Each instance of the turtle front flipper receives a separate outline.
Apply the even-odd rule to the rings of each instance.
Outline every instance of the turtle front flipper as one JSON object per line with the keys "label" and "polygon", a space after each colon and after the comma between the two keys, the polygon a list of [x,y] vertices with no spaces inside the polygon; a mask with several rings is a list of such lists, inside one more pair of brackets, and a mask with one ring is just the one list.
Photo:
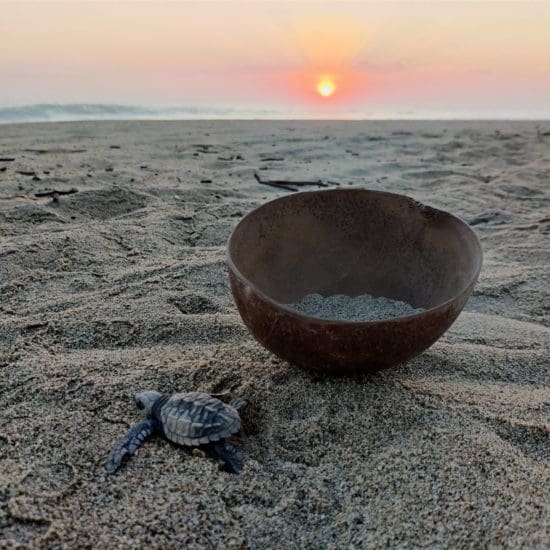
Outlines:
{"label": "turtle front flipper", "polygon": [[234,446],[226,441],[222,440],[214,444],[214,449],[217,454],[223,461],[228,472],[235,474],[239,474],[242,469],[242,458],[241,453],[237,452]]}
{"label": "turtle front flipper", "polygon": [[152,419],[148,419],[139,423],[132,427],[126,436],[119,440],[107,458],[105,465],[106,469],[109,474],[115,473],[121,465],[125,457],[129,455],[133,455],[148,437],[152,435],[155,430],[156,421]]}

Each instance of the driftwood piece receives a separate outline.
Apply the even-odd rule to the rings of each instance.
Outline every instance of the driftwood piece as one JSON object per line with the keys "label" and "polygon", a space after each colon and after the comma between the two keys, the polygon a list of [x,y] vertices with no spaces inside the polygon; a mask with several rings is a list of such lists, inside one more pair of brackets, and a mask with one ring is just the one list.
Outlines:
{"label": "driftwood piece", "polygon": [[55,149],[42,149],[28,148],[23,151],[36,154],[62,154],[79,153],[83,153],[88,151],[85,149],[65,149],[61,148]]}
{"label": "driftwood piece", "polygon": [[307,186],[311,186],[328,187],[328,185],[320,180],[312,181],[308,181],[274,180],[262,180],[259,175],[255,171],[254,176],[258,183],[278,188],[286,189],[294,192],[298,191],[297,187]]}
{"label": "driftwood piece", "polygon": [[56,189],[37,192],[33,195],[38,198],[41,197],[51,197],[55,200],[57,200],[57,197],[61,195],[67,195],[76,193],[79,191],[75,188],[71,188],[67,190],[56,190]]}
{"label": "driftwood piece", "polygon": [[243,160],[245,159],[240,155],[232,155],[228,157],[218,156],[218,160],[226,161]]}
{"label": "driftwood piece", "polygon": [[194,144],[191,146],[198,150],[199,153],[211,154],[214,153],[219,153],[219,152],[215,146],[210,144]]}

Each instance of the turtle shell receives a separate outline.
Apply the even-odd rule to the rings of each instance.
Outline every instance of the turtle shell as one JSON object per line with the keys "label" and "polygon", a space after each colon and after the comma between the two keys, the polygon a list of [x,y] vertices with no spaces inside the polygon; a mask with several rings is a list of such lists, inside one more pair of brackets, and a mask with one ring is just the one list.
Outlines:
{"label": "turtle shell", "polygon": [[194,446],[217,441],[239,431],[241,426],[240,418],[236,409],[216,398],[202,392],[192,392],[183,394],[172,394],[156,412],[157,419],[161,422],[166,438],[181,445]]}

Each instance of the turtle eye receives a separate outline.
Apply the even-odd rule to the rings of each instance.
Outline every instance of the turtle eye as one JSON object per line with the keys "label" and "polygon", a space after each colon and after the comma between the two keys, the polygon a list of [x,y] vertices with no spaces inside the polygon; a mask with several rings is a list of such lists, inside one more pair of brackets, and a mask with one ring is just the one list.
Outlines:
{"label": "turtle eye", "polygon": [[145,407],[142,401],[141,401],[137,399],[136,398],[135,402],[138,409],[143,410]]}

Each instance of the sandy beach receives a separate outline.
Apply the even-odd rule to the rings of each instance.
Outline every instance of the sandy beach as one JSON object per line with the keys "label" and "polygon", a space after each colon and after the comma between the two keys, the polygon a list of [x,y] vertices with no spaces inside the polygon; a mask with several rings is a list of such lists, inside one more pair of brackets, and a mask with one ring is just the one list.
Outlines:
{"label": "sandy beach", "polygon": [[[229,548],[546,547],[550,542],[550,122],[203,122],[103,122],[0,125],[0,547]],[[477,231],[484,249],[484,264],[478,285],[460,318],[434,346],[407,364],[364,378],[335,378],[304,372],[270,354],[254,341],[239,318],[228,285],[224,248],[231,230],[246,213],[263,202],[293,192],[258,183],[255,173],[262,179],[320,180],[332,187],[361,187],[402,193],[462,217]],[[103,463],[112,446],[140,417],[131,395],[142,388],[170,392],[227,390],[251,403],[242,416],[247,438],[236,444],[247,456],[241,476],[223,473],[212,458],[191,454],[159,438],[149,441],[115,476],[107,476]]]}

